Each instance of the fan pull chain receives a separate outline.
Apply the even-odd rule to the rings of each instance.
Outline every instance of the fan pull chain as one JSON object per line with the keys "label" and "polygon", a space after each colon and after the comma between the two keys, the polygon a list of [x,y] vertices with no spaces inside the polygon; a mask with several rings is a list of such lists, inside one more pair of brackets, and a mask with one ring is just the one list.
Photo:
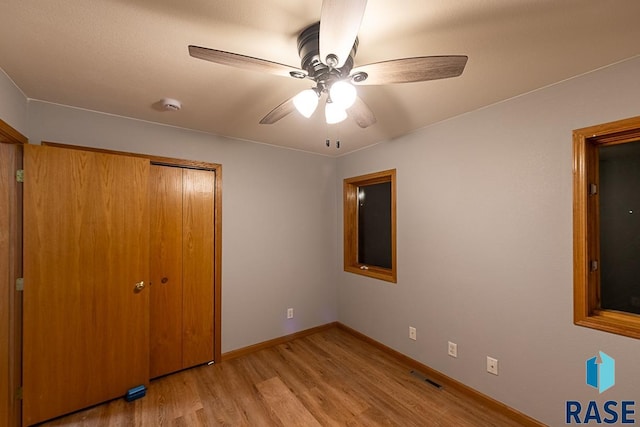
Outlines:
{"label": "fan pull chain", "polygon": [[[325,142],[326,147],[330,147],[331,145],[331,140],[329,134],[329,127],[330,126],[326,125],[326,134],[327,134]],[[337,138],[335,143],[336,149],[340,149],[341,144],[340,139],[340,135],[338,130]]]}
{"label": "fan pull chain", "polygon": [[328,124],[325,123],[326,142],[326,147],[329,148],[331,144],[329,133],[329,129]]}
{"label": "fan pull chain", "polygon": [[[340,149],[341,143],[339,139],[337,139],[335,143],[336,149]],[[330,147],[331,143],[331,140],[327,138],[325,142],[325,145],[328,147]]]}

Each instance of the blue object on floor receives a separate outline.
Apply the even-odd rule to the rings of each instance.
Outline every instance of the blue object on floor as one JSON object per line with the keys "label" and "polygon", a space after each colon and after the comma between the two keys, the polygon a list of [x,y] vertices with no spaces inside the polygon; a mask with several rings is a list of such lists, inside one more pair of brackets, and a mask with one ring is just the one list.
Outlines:
{"label": "blue object on floor", "polygon": [[146,387],[143,385],[139,385],[128,390],[125,396],[126,401],[129,402],[144,397],[146,394]]}

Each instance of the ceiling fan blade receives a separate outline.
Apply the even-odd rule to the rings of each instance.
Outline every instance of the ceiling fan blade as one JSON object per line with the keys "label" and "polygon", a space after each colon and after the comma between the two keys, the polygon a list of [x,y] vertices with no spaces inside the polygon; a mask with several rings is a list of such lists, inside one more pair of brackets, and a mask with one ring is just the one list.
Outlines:
{"label": "ceiling fan blade", "polygon": [[[365,0],[324,0],[322,5],[320,25],[319,46],[321,61],[326,64],[338,68],[342,67],[347,59],[352,49],[358,33],[365,10],[367,1]],[[330,64],[327,60],[327,56],[331,54],[337,56],[337,64]]]}
{"label": "ceiling fan blade", "polygon": [[377,85],[416,82],[456,77],[462,74],[467,62],[468,57],[463,55],[451,55],[449,56],[432,56],[408,58],[392,60],[369,64],[354,68],[351,73],[353,75],[360,73],[366,73],[368,77],[360,82],[358,78],[353,79],[353,84],[366,85]]}
{"label": "ceiling fan blade", "polygon": [[189,53],[192,57],[205,60],[216,63],[249,70],[269,73],[287,77],[305,78],[307,74],[304,70],[294,67],[266,60],[239,54],[196,46],[189,44]]}
{"label": "ceiling fan blade", "polygon": [[346,110],[348,115],[362,128],[366,128],[376,123],[376,119],[373,113],[368,106],[360,97],[356,97],[356,101],[350,108]]}
{"label": "ceiling fan blade", "polygon": [[295,110],[295,106],[293,102],[293,97],[288,99],[279,105],[266,115],[260,122],[260,124],[273,124],[288,115]]}

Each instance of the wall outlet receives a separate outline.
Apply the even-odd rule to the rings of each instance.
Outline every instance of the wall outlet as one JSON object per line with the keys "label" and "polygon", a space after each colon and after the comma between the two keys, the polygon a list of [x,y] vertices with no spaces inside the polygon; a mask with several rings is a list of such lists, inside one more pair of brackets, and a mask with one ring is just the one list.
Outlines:
{"label": "wall outlet", "polygon": [[409,330],[409,338],[413,340],[417,340],[417,332],[415,327],[411,327],[410,325]]}
{"label": "wall outlet", "polygon": [[494,358],[487,356],[487,372],[492,373],[490,374],[498,375],[498,360]]}
{"label": "wall outlet", "polygon": [[452,357],[457,358],[457,344],[450,341],[448,343],[448,355]]}
{"label": "wall outlet", "polygon": [[292,319],[294,316],[294,309],[292,308],[288,308],[287,311],[287,319]]}

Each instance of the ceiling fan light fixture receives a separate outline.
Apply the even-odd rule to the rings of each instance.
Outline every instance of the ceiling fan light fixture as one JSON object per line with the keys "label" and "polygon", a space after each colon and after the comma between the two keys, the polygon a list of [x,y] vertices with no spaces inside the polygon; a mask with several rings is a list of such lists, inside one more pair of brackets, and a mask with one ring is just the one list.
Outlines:
{"label": "ceiling fan light fixture", "polygon": [[325,116],[327,124],[335,124],[341,122],[347,118],[347,114],[345,109],[338,105],[334,102],[327,102],[325,108]]}
{"label": "ceiling fan light fixture", "polygon": [[348,109],[353,105],[355,101],[357,96],[357,92],[355,86],[348,82],[344,80],[339,80],[332,84],[329,93],[332,102],[340,107],[344,110]]}
{"label": "ceiling fan light fixture", "polygon": [[294,105],[300,114],[307,118],[311,117],[317,107],[318,103],[318,94],[312,89],[306,89],[297,94],[293,99]]}
{"label": "ceiling fan light fixture", "polygon": [[[285,100],[260,120],[260,124],[273,124],[297,109],[304,117],[310,118],[314,113],[322,96],[326,100],[325,115],[327,123],[337,123],[349,116],[359,127],[364,129],[376,123],[375,115],[357,93],[355,85],[381,85],[420,82],[456,77],[462,74],[468,59],[467,55],[443,55],[400,58],[362,65],[354,68],[354,60],[359,44],[358,33],[368,0],[322,0],[321,21],[311,25],[302,31],[297,37],[298,53],[301,60],[300,68],[250,56],[192,45],[188,46],[190,56],[222,65],[262,72],[298,79],[310,79],[316,86]],[[152,108],[162,110],[162,104],[155,103]],[[171,104],[168,109],[177,110],[180,106]]]}

